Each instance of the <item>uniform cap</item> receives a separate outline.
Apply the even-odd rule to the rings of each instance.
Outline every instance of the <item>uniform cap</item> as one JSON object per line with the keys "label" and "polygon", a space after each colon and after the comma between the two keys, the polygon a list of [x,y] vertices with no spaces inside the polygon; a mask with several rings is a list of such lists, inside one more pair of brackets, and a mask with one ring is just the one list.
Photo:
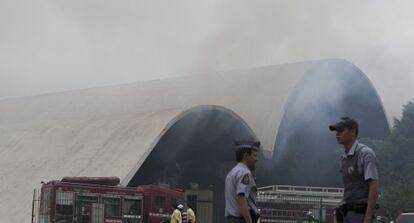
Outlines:
{"label": "uniform cap", "polygon": [[344,130],[345,128],[354,129],[358,130],[358,123],[354,120],[348,117],[344,117],[337,123],[329,126],[329,129],[332,131],[336,131],[340,132]]}
{"label": "uniform cap", "polygon": [[261,144],[260,141],[235,141],[236,149],[249,148],[257,150],[259,150]]}

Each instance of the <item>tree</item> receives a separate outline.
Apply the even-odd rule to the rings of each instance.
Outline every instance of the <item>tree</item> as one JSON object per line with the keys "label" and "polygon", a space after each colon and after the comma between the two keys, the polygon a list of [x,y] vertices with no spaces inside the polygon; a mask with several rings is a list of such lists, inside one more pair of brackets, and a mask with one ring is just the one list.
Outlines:
{"label": "tree", "polygon": [[414,206],[414,179],[413,175],[397,178],[393,178],[394,182],[388,185],[383,188],[382,193],[380,200],[380,206],[386,210],[390,210],[394,218],[395,218],[398,212],[407,209],[412,209]]}
{"label": "tree", "polygon": [[414,209],[414,100],[405,105],[404,104],[401,120],[395,119],[393,128],[390,135],[384,140],[372,140],[366,139],[364,142],[376,150],[379,163],[380,173],[381,192],[380,205],[382,209],[389,210],[394,218],[399,210],[410,209]]}

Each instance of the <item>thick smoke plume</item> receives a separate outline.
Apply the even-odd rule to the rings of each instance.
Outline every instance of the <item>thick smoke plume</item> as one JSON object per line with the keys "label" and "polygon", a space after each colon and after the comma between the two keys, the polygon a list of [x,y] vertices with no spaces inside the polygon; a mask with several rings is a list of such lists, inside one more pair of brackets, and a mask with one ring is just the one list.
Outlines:
{"label": "thick smoke plume", "polygon": [[[261,155],[257,170],[258,185],[263,186],[277,184],[286,184],[312,186],[341,186],[339,174],[339,153],[341,152],[336,144],[334,134],[328,131],[328,125],[338,121],[341,116],[350,116],[358,120],[361,126],[360,133],[361,137],[383,138],[388,134],[389,130],[387,121],[381,104],[374,89],[358,68],[350,66],[346,62],[324,63],[307,72],[289,99],[276,141],[274,157],[267,160]],[[166,184],[171,187],[190,188],[190,184],[194,182],[199,184],[202,189],[210,189],[214,191],[214,211],[215,219],[220,223],[220,217],[224,216],[224,180],[227,173],[235,163],[234,146],[233,141],[237,139],[254,140],[254,136],[241,121],[229,113],[221,110],[195,109],[179,120],[167,131],[130,182],[129,186],[135,186],[145,184]]]}
{"label": "thick smoke plume", "polygon": [[368,137],[375,139],[383,139],[390,133],[386,117],[380,101],[373,87],[359,69],[342,63],[327,63],[309,71],[298,85],[290,97],[279,129],[275,147],[274,158],[277,162],[275,168],[279,174],[283,184],[342,187],[339,171],[339,158],[343,150],[336,142],[335,133],[328,130],[328,125],[338,122],[340,117],[348,116],[357,120],[360,126],[359,133],[360,138]]}
{"label": "thick smoke plume", "polygon": [[344,58],[354,63],[363,70],[374,83],[389,112],[389,116],[399,116],[401,105],[412,99],[414,92],[414,66],[410,59],[414,57],[413,44],[414,2],[406,0],[391,3],[385,0],[363,1],[352,0],[343,2],[322,0],[306,1],[293,0],[289,1],[221,1],[217,0],[197,2],[184,0],[171,2],[152,0],[133,1],[83,0],[64,1],[60,0],[45,0],[33,2],[0,0],[0,98],[14,97],[98,86],[119,84],[174,75],[206,73],[211,71],[330,58]]}
{"label": "thick smoke plume", "polygon": [[189,189],[191,183],[198,183],[200,189],[214,190],[213,206],[214,218],[213,222],[223,222],[224,210],[224,180],[227,173],[236,163],[234,140],[255,140],[255,138],[245,124],[231,114],[220,110],[212,109],[214,110],[199,110],[191,112],[185,116],[171,127],[161,139],[131,181],[128,186],[134,186],[146,184],[155,184],[168,185],[173,188],[178,188]]}

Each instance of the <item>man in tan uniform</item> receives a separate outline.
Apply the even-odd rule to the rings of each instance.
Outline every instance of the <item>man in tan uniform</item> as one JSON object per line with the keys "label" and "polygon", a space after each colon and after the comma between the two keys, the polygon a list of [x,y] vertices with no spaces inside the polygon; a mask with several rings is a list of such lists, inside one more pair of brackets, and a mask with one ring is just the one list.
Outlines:
{"label": "man in tan uniform", "polygon": [[181,213],[178,208],[179,208],[180,204],[182,206],[180,203],[175,209],[172,214],[171,216],[170,223],[182,223],[182,218]]}
{"label": "man in tan uniform", "polygon": [[196,221],[196,219],[195,214],[190,205],[188,205],[187,214],[188,218],[188,222],[191,223],[195,223]]}

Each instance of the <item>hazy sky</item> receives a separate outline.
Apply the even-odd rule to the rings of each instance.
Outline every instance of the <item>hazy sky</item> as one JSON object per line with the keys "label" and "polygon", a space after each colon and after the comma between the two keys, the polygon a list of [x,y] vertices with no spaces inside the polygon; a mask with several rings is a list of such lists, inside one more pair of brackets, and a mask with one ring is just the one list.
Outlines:
{"label": "hazy sky", "polygon": [[344,58],[360,67],[374,84],[391,116],[400,116],[401,105],[414,97],[414,28],[414,3],[410,1],[369,0],[365,1],[355,0],[341,1],[325,0],[287,0],[283,1],[273,0],[210,0],[204,1],[116,0],[0,0],[0,98],[17,97],[99,86],[116,84],[181,75],[205,73],[210,71],[331,58]]}

